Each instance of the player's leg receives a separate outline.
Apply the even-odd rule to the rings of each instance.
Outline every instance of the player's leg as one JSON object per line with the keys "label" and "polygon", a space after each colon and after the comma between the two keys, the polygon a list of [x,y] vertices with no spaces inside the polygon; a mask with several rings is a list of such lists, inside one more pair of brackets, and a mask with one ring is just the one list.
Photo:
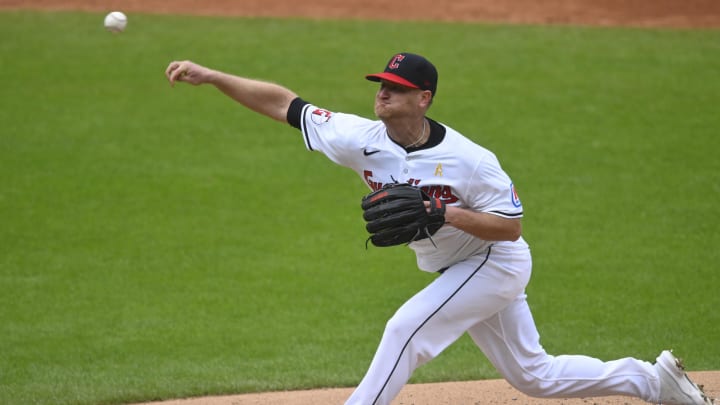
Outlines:
{"label": "player's leg", "polygon": [[400,391],[416,368],[433,358],[458,338],[471,326],[495,313],[509,304],[525,287],[529,278],[529,262],[519,261],[516,267],[499,266],[491,254],[475,257],[455,265],[404,304],[388,322],[381,341],[367,373],[346,404],[388,404]]}
{"label": "player's leg", "polygon": [[660,391],[660,381],[652,364],[632,358],[627,358],[606,362],[586,356],[574,355],[552,356],[547,354],[541,345],[536,327],[524,294],[520,294],[512,304],[492,317],[471,328],[468,332],[475,342],[509,383],[525,394],[535,397],[593,397],[615,395],[622,395],[638,397],[648,401],[657,401]]}

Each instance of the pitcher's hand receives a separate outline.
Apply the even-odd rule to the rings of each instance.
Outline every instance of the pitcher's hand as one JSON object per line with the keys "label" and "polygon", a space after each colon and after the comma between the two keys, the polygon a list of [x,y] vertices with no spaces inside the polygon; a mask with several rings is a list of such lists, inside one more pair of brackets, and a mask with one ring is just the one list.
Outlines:
{"label": "pitcher's hand", "polygon": [[209,69],[189,61],[173,61],[168,66],[165,72],[166,77],[173,87],[176,81],[186,82],[196,86],[208,82],[212,70]]}

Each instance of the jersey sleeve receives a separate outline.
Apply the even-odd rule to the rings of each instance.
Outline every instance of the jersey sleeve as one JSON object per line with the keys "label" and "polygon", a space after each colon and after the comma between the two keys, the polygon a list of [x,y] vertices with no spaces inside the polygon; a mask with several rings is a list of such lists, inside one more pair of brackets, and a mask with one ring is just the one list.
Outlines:
{"label": "jersey sleeve", "polygon": [[352,167],[354,162],[354,158],[358,151],[362,149],[363,138],[373,126],[373,121],[354,115],[334,112],[306,103],[301,106],[299,114],[299,128],[302,132],[305,145],[308,150],[321,152],[336,164]]}
{"label": "jersey sleeve", "polygon": [[480,161],[470,180],[469,191],[473,208],[479,211],[489,213],[507,218],[521,218],[523,215],[523,207],[515,188],[510,178],[502,168],[494,154],[489,154]]}
{"label": "jersey sleeve", "polygon": [[298,129],[301,129],[302,110],[305,105],[309,104],[308,102],[297,96],[291,103],[288,109],[286,117],[287,122],[292,126]]}

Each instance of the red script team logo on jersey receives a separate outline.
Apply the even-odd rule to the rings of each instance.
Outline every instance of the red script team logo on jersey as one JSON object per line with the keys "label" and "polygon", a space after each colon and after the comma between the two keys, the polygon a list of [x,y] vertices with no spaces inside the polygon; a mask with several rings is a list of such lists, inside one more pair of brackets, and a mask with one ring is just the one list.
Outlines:
{"label": "red script team logo on jersey", "polygon": [[318,108],[312,112],[311,118],[314,123],[319,125],[328,122],[331,118],[333,113],[327,110]]}
{"label": "red script team logo on jersey", "polygon": [[[453,194],[452,189],[449,185],[431,185],[419,186],[421,181],[417,179],[410,179],[407,183],[418,187],[431,197],[441,200],[447,204],[451,204],[459,201],[459,198]],[[372,190],[376,191],[381,189],[384,184],[373,180],[373,172],[369,170],[364,170],[363,177]]]}

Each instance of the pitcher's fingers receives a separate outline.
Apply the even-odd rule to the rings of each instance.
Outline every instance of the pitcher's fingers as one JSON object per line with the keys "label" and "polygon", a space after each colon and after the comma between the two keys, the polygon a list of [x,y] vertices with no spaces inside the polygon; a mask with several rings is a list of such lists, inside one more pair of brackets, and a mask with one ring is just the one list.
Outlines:
{"label": "pitcher's fingers", "polygon": [[165,74],[168,80],[170,80],[172,72],[178,68],[180,64],[179,62],[173,61],[168,66],[165,71]]}
{"label": "pitcher's fingers", "polygon": [[182,78],[186,73],[186,69],[181,62],[172,62],[168,67],[166,71],[166,75],[171,84],[173,84],[177,81],[182,79]]}

